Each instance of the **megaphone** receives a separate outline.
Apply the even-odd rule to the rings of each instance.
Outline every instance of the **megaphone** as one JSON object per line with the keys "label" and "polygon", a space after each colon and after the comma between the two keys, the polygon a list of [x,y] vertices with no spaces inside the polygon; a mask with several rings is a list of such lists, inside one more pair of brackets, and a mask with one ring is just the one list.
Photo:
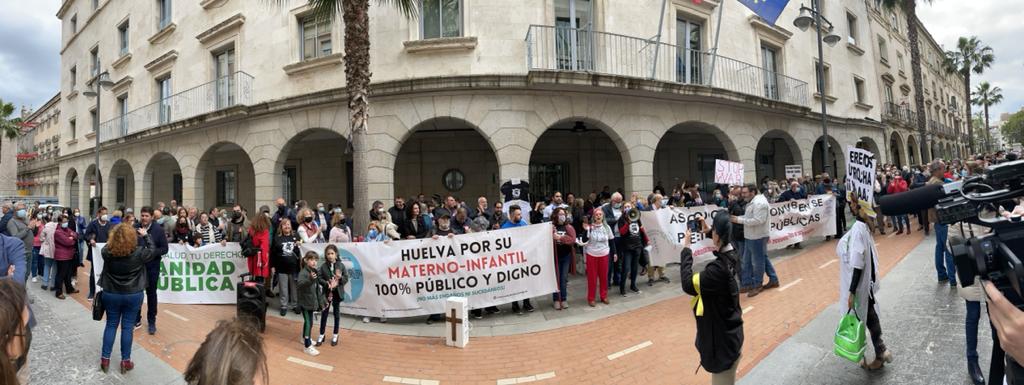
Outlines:
{"label": "megaphone", "polygon": [[637,222],[640,218],[640,211],[634,208],[629,211],[627,215],[630,222]]}

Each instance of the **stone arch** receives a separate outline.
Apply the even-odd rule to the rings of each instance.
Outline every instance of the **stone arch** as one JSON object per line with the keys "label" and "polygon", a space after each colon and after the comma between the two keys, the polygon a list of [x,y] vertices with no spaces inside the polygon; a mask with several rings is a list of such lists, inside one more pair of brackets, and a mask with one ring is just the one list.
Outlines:
{"label": "stone arch", "polygon": [[902,139],[897,131],[894,130],[890,135],[889,144],[890,158],[889,163],[901,168],[906,164],[906,159],[904,158],[905,150]]}
{"label": "stone arch", "polygon": [[906,144],[908,160],[908,164],[912,165],[919,165],[922,163],[921,160],[920,147],[915,136],[913,135],[908,135],[907,138]]}
{"label": "stone arch", "polygon": [[239,144],[228,141],[221,141],[211,145],[202,153],[195,170],[195,201],[194,206],[204,211],[209,207],[217,206],[222,207],[227,207],[237,203],[249,209],[255,205],[255,173],[253,164],[247,152]]}
{"label": "stone arch", "polygon": [[282,180],[281,191],[275,192],[275,196],[283,196],[287,201],[292,202],[302,199],[313,205],[319,202],[352,208],[354,171],[352,167],[352,156],[347,139],[337,131],[325,128],[309,128],[296,132],[281,148],[274,162],[273,170]]}
{"label": "stone arch", "polygon": [[[830,176],[834,178],[845,175],[845,150],[834,137],[828,135],[829,147],[829,155],[830,163],[828,171]],[[815,175],[820,174],[826,171],[824,167],[822,155],[823,153],[824,143],[820,135],[814,143],[811,155],[812,161],[812,173]]]}
{"label": "stone arch", "polygon": [[572,192],[579,196],[602,190],[606,185],[611,190],[627,190],[626,179],[629,175],[628,167],[632,162],[628,149],[619,134],[607,124],[597,119],[584,117],[572,117],[559,120],[548,126],[530,145],[529,171],[530,191],[535,202],[558,191],[565,193]]}
{"label": "stone arch", "polygon": [[[719,127],[709,123],[697,121],[688,121],[671,126],[659,139],[654,158],[655,180],[673,186],[686,182],[699,183],[704,191],[710,191],[715,187],[714,178],[715,158],[739,162],[744,161],[732,139]],[[671,193],[671,188],[663,184],[667,190]]]}
{"label": "stone arch", "polygon": [[394,182],[395,196],[410,197],[422,194],[429,196],[436,194],[451,194],[470,202],[478,196],[488,196],[494,198],[500,185],[499,178],[499,165],[496,151],[482,129],[463,119],[447,116],[430,118],[418,123],[412,127],[401,140],[402,144],[394,159]]}
{"label": "stone arch", "polygon": [[[97,181],[103,184],[106,181],[101,173],[97,179],[97,166],[91,163],[86,166],[86,170],[81,176],[81,181],[79,184],[79,203],[82,208],[88,208],[87,212],[94,213],[98,207],[94,207],[93,198],[98,196],[103,192],[96,189]],[[104,198],[100,204],[106,205],[108,201],[103,197],[100,198]]]}
{"label": "stone arch", "polygon": [[146,164],[142,177],[141,195],[140,204],[155,206],[157,202],[163,202],[169,207],[172,200],[183,205],[183,176],[181,167],[176,157],[170,153],[161,151],[150,157]]}
{"label": "stone arch", "polygon": [[108,174],[108,179],[109,183],[104,184],[104,196],[105,204],[111,207],[120,207],[135,208],[137,213],[138,207],[135,207],[135,174],[132,166],[130,162],[122,158],[120,158],[113,163]]}
{"label": "stone arch", "polygon": [[[77,170],[73,167],[66,171],[63,184],[65,190],[67,191],[68,201],[64,202],[68,207],[81,208],[82,201],[80,196],[81,190],[80,186],[81,178]],[[81,211],[86,212],[86,209]]]}
{"label": "stone arch", "polygon": [[763,133],[756,146],[754,163],[756,168],[756,181],[761,181],[765,176],[776,180],[785,178],[785,165],[803,165],[803,158],[798,144],[788,132],[778,129],[774,129]]}

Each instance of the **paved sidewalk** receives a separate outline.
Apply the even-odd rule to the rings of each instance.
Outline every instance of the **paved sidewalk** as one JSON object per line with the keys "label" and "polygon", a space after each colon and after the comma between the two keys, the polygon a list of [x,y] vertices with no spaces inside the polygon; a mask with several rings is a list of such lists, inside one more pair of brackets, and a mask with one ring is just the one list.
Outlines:
{"label": "paved sidewalk", "polygon": [[35,301],[31,306],[37,321],[29,354],[30,382],[34,384],[61,385],[93,385],[140,384],[155,385],[184,383],[178,371],[139,345],[140,334],[146,334],[144,329],[136,330],[132,352],[132,358],[137,368],[123,376],[119,373],[120,348],[120,332],[114,344],[110,374],[103,374],[99,369],[99,360],[105,321],[98,322],[91,319],[92,312],[83,309],[81,304],[71,299],[63,300],[56,299],[51,291],[44,292],[38,284],[29,282],[29,296]]}
{"label": "paved sidewalk", "polygon": [[[797,334],[783,343],[744,377],[740,383],[745,385],[774,384],[972,384],[967,377],[965,355],[965,307],[963,299],[945,283],[940,284],[935,281],[934,258],[934,235],[923,240],[898,266],[882,279],[879,295],[880,317],[884,341],[894,355],[894,362],[879,371],[869,372],[850,362],[836,356],[832,351],[832,338],[840,317],[838,306],[834,304],[827,308]],[[984,311],[979,324],[979,348],[980,362],[987,378],[991,344],[991,332]]]}

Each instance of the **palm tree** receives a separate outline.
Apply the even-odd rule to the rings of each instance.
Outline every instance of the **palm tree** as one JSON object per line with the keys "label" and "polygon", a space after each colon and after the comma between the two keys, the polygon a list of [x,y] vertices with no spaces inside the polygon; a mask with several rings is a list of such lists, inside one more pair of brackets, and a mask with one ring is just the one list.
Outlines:
{"label": "palm tree", "polygon": [[16,144],[15,140],[21,135],[21,127],[20,118],[10,119],[15,110],[13,105],[0,100],[0,195],[10,194],[16,191]]}
{"label": "palm tree", "polygon": [[[916,122],[919,134],[920,142],[920,154],[922,154],[922,160],[924,160],[924,154],[928,154],[928,147],[926,129],[926,110],[923,91],[923,76],[921,70],[921,58],[919,44],[919,35],[916,11],[918,0],[882,0],[883,7],[890,10],[901,9],[906,16],[907,30],[907,35],[911,51],[911,68],[917,120]],[[933,0],[920,0],[920,2],[930,4]]]}
{"label": "palm tree", "polygon": [[991,151],[990,135],[989,108],[990,106],[995,105],[1001,102],[1003,98],[1000,87],[996,86],[991,86],[989,82],[986,81],[979,84],[974,93],[974,97],[971,102],[980,106],[983,106],[985,119],[985,151]]}
{"label": "palm tree", "polygon": [[[945,56],[944,66],[947,72],[963,76],[965,89],[964,100],[967,101],[971,100],[971,87],[970,80],[972,72],[979,75],[983,73],[985,69],[991,67],[994,60],[994,55],[990,46],[983,46],[981,42],[975,35],[969,38],[965,37],[959,37],[956,51],[946,51]],[[971,117],[971,103],[965,102],[966,114],[963,116]],[[973,139],[973,129],[968,124],[968,136]],[[974,153],[973,140],[970,140],[971,146],[970,150]]]}
{"label": "palm tree", "polygon": [[14,113],[15,107],[10,103],[6,103],[0,98],[0,131],[0,135],[10,140],[16,139],[21,133],[21,129],[19,123],[20,119],[11,119],[10,116]]}
{"label": "palm tree", "polygon": [[[355,173],[353,191],[356,212],[365,212],[370,208],[369,203],[368,177],[366,171],[369,167],[366,152],[369,111],[368,93],[371,76],[370,65],[369,0],[307,0],[317,18],[333,21],[340,15],[344,25],[344,53],[345,77],[348,99],[350,129],[348,139],[349,148],[353,153],[353,169],[361,171]],[[406,18],[413,18],[416,14],[416,0],[377,0],[379,5],[396,7]],[[278,0],[279,5],[288,5],[290,0]],[[361,220],[364,216],[356,215],[356,219]],[[357,228],[366,226],[357,222]]]}

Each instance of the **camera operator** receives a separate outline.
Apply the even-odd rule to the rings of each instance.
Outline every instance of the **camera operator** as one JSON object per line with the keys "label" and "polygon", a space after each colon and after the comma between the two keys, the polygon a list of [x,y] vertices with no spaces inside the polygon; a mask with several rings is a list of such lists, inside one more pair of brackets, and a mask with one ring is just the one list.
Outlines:
{"label": "camera operator", "polygon": [[[995,332],[998,336],[998,340],[993,342],[993,373],[996,365],[995,349],[999,348],[1019,362],[1024,356],[1024,312],[1017,308],[990,282],[985,282],[984,287],[987,298],[989,317]],[[1011,211],[1006,211],[1000,214],[1007,218],[1024,216],[1024,204],[1019,204]],[[998,380],[994,376],[990,371],[990,381]],[[998,363],[1002,364],[1001,358]]]}

